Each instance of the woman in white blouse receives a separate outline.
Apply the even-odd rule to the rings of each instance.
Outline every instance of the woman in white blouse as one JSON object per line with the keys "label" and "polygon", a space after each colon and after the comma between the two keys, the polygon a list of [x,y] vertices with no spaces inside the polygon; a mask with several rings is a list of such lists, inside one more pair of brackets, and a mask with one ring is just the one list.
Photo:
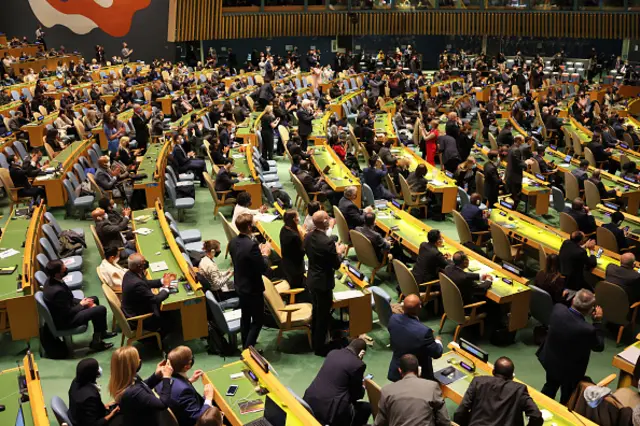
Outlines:
{"label": "woman in white blouse", "polygon": [[[207,283],[204,283],[205,290],[211,290],[219,301],[226,300],[237,296],[234,290],[234,286],[231,278],[233,274],[233,270],[220,270],[214,259],[221,254],[221,246],[219,241],[215,240],[207,240],[203,242],[203,248],[205,256],[200,261],[199,266],[199,272],[206,278]],[[208,282],[211,288],[206,288]]]}
{"label": "woman in white blouse", "polygon": [[267,206],[262,206],[258,209],[250,209],[249,207],[252,202],[251,195],[245,191],[238,194],[237,199],[237,203],[234,209],[233,215],[231,223],[235,226],[235,222],[238,217],[242,214],[251,214],[254,218],[254,224],[256,220],[256,215],[266,212]]}

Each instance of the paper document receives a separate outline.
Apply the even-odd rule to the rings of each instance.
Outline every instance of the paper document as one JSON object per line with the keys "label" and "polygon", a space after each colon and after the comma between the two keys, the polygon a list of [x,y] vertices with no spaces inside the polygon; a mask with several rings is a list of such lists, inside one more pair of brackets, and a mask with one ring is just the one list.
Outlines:
{"label": "paper document", "polygon": [[440,186],[444,185],[444,183],[438,180],[432,180],[430,183],[435,186]]}
{"label": "paper document", "polygon": [[617,356],[622,358],[630,363],[635,365],[640,355],[640,348],[639,348],[635,346],[630,346],[622,352],[617,355]]}
{"label": "paper document", "polygon": [[168,270],[169,269],[167,264],[163,261],[159,261],[161,262],[155,262],[150,264],[149,267],[152,272],[156,272]]}
{"label": "paper document", "polygon": [[64,265],[67,266],[68,266],[75,263],[75,260],[72,258],[64,258],[66,259],[62,259]]}
{"label": "paper document", "polygon": [[243,158],[245,157],[244,154],[232,154],[232,158],[237,159]]}
{"label": "paper document", "polygon": [[523,181],[521,182],[525,185],[528,185],[534,182],[533,180],[527,177],[523,177]]}
{"label": "paper document", "polygon": [[4,259],[20,253],[20,252],[12,248],[11,248],[0,253],[0,259]]}
{"label": "paper document", "polygon": [[182,182],[177,182],[176,186],[179,187],[189,186],[193,186],[195,184],[191,181],[180,181]]}
{"label": "paper document", "polygon": [[241,317],[241,311],[242,310],[238,309],[237,310],[227,311],[223,313],[224,316],[226,321],[229,322],[240,319]]}
{"label": "paper document", "polygon": [[261,222],[270,223],[274,221],[278,217],[277,215],[262,213],[263,214],[258,214],[254,216],[254,219]]}
{"label": "paper document", "polygon": [[347,290],[349,291],[335,292],[333,293],[334,299],[337,301],[346,300],[348,299],[362,297],[363,293],[361,291],[357,290]]}
{"label": "paper document", "polygon": [[139,228],[132,232],[142,235],[148,235],[154,231],[152,229],[146,228],[142,227],[144,228]]}

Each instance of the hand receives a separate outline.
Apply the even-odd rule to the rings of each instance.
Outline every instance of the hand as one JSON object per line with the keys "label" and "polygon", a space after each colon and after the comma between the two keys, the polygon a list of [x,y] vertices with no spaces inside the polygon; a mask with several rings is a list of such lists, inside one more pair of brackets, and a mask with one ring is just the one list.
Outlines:
{"label": "hand", "polygon": [[487,274],[483,274],[481,277],[482,280],[485,281],[492,281],[493,279],[491,275]]}
{"label": "hand", "polygon": [[585,244],[585,248],[591,250],[595,247],[596,241],[592,239],[589,239]]}
{"label": "hand", "polygon": [[170,286],[171,282],[177,278],[176,274],[172,273],[165,273],[162,278],[162,282],[163,286],[167,287]]}
{"label": "hand", "polygon": [[205,400],[213,400],[214,396],[214,389],[213,385],[209,383],[210,384],[205,385],[204,390],[204,396]]}
{"label": "hand", "polygon": [[569,291],[565,289],[564,291],[563,289],[562,296],[565,297],[569,294]]}
{"label": "hand", "polygon": [[335,218],[330,218],[329,221],[329,228],[332,229],[335,225]]}
{"label": "hand", "polygon": [[164,359],[158,363],[156,368],[155,373],[156,375],[160,375],[165,364],[166,364],[167,360]]}
{"label": "hand", "polygon": [[161,374],[163,378],[171,378],[173,371],[170,361],[167,360],[163,367],[162,365],[161,372]]}
{"label": "hand", "polygon": [[346,252],[347,246],[341,243],[336,243],[336,250],[339,255],[343,255]]}
{"label": "hand", "polygon": [[110,413],[105,416],[105,419],[108,423],[120,410],[120,406],[116,406]]}
{"label": "hand", "polygon": [[81,300],[80,304],[85,307],[91,308],[91,307],[95,306],[95,304],[92,298],[85,298]]}
{"label": "hand", "polygon": [[243,178],[245,177],[245,174],[243,173],[238,173],[238,177]]}
{"label": "hand", "polygon": [[449,260],[450,258],[451,260],[451,254],[449,253],[445,253],[444,255],[445,259]]}
{"label": "hand", "polygon": [[196,370],[193,374],[189,380],[192,383],[196,382],[199,379],[204,375],[204,372],[201,370]]}
{"label": "hand", "polygon": [[264,256],[269,256],[271,253],[271,245],[267,242],[268,243],[261,244],[260,247],[261,254]]}
{"label": "hand", "polygon": [[124,216],[128,217],[129,219],[131,216],[131,208],[124,208],[122,212]]}
{"label": "hand", "polygon": [[373,212],[373,208],[370,206],[369,206],[365,208],[364,211],[365,213],[369,213]]}
{"label": "hand", "polygon": [[437,336],[436,335],[435,340],[440,341],[441,341],[441,336]]}
{"label": "hand", "polygon": [[596,306],[594,309],[594,311],[592,313],[592,318],[593,320],[598,322],[602,320],[603,314],[602,308],[600,306]]}
{"label": "hand", "polygon": [[259,213],[264,213],[268,210],[268,206],[264,205],[262,205],[259,210],[261,212]]}
{"label": "hand", "polygon": [[584,211],[588,214],[590,210],[589,211],[589,207],[585,206],[584,207]]}

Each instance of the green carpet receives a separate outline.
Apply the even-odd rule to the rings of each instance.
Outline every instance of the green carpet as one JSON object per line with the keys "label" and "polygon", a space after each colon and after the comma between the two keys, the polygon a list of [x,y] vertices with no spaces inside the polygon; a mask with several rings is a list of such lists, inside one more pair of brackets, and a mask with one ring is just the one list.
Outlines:
{"label": "green carpet", "polygon": [[[311,352],[304,333],[286,333],[279,351],[276,347],[276,329],[262,329],[257,346],[264,350],[266,357],[276,369],[282,383],[301,395],[313,379],[323,360]],[[500,356],[508,356],[515,362],[517,378],[540,390],[544,382],[544,371],[534,355],[536,348],[533,342],[533,319],[528,328],[518,331],[516,343],[506,347],[497,347],[490,344],[487,338],[479,338],[477,328],[464,329],[462,335],[489,352],[491,362]],[[80,358],[87,356],[86,348],[91,340],[91,326],[89,332],[74,338],[74,345],[79,348],[73,359],[65,360],[41,359],[38,353],[38,339],[33,339],[31,348],[39,365],[46,404],[56,395],[66,401],[69,385],[75,374],[76,365]],[[181,229],[196,228],[201,231],[204,239],[218,239],[226,248],[226,240],[219,220],[214,220],[212,200],[207,189],[197,188],[196,204],[192,210],[188,211],[184,222],[179,225]],[[65,220],[63,209],[54,209],[54,213],[63,228],[83,227],[86,231],[88,248],[84,254],[84,291],[86,295],[96,295],[106,305],[95,270],[101,259],[89,231],[91,221]],[[366,354],[367,372],[373,374],[376,382],[382,386],[388,383],[386,378],[391,353],[388,332],[375,322],[373,329],[369,334],[376,341]],[[633,341],[634,332],[628,331],[620,346],[616,346],[613,334],[607,334],[606,348],[603,353],[592,354],[588,373],[595,381],[617,371],[611,366],[612,357]],[[27,345],[23,342],[12,342],[9,333],[0,337],[0,370],[13,368],[24,355]],[[238,359],[237,355],[225,359],[207,354],[205,341],[191,341],[187,343],[195,353],[195,368],[207,371]],[[137,343],[136,347],[140,350],[143,361],[141,376],[150,375],[162,357],[155,346]],[[102,386],[103,402],[110,399],[107,390],[111,351],[91,355],[99,361],[105,373],[99,382]],[[381,271],[375,281],[396,299],[395,279],[391,274]],[[278,158],[278,174],[288,193],[296,195],[288,177],[289,162]],[[457,233],[451,217],[443,222],[425,221],[429,226],[437,227],[448,236],[457,240]],[[441,335],[445,345],[450,342],[455,327],[448,322]],[[437,332],[440,320],[432,315],[425,318],[425,323]],[[527,264],[530,273],[537,271],[537,253]],[[0,213],[5,216],[0,222],[6,219],[8,209],[5,198],[0,205]],[[557,215],[551,215],[549,219],[541,219],[557,226]],[[223,268],[230,264],[221,254],[218,261]],[[223,212],[227,217],[231,216],[232,208],[223,208]],[[50,411],[51,424],[56,424],[54,416]],[[456,408],[453,404],[448,403],[450,411]],[[112,340],[118,346],[119,337]]]}

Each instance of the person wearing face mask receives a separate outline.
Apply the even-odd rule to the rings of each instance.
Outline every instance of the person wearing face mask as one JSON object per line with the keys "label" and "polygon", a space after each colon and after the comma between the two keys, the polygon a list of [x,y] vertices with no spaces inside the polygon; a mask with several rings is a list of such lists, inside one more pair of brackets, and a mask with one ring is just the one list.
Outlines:
{"label": "person wearing face mask", "polygon": [[304,259],[305,255],[303,240],[303,235],[299,227],[299,218],[297,210],[289,210],[285,212],[283,217],[284,225],[280,230],[279,239],[282,252],[282,264],[285,276],[291,288],[305,288],[305,284],[306,280]]}
{"label": "person wearing face mask", "polygon": [[[119,406],[123,425],[148,426],[155,426],[162,424],[161,420],[171,402],[172,377],[173,371],[170,361],[164,360],[157,364],[155,371],[148,379],[142,380],[138,374],[142,366],[142,361],[136,348],[132,346],[123,346],[114,351],[111,358],[111,374],[108,387],[111,395]],[[153,391],[156,387],[157,397]]]}
{"label": "person wearing face mask", "polygon": [[448,265],[445,269],[443,273],[453,281],[460,291],[464,305],[466,305],[484,300],[484,295],[492,283],[492,277],[487,274],[482,274],[466,272],[469,266],[469,258],[463,251],[459,251],[453,254],[453,264]]}
{"label": "person wearing face mask", "polygon": [[[197,392],[193,384],[204,375],[203,370],[198,370],[194,371],[190,378],[187,375],[188,371],[194,367],[195,359],[191,349],[186,346],[179,346],[169,352],[166,359],[173,369],[171,391],[171,397],[169,401],[169,407],[175,416],[180,426],[194,426],[199,417],[213,405],[214,390],[213,385],[209,383],[204,386],[204,395],[202,396]],[[160,393],[164,385],[161,383],[156,386],[156,392]]]}
{"label": "person wearing face mask", "polygon": [[498,151],[492,150],[488,154],[488,159],[483,168],[485,178],[484,189],[484,193],[487,200],[487,205],[492,206],[497,203],[500,190],[504,185],[503,181],[498,172],[500,165],[500,157]]}
{"label": "person wearing face mask", "polygon": [[242,175],[231,171],[234,165],[234,161],[233,158],[226,158],[224,165],[220,168],[215,180],[214,184],[216,192],[221,193],[221,192],[230,191],[225,198],[235,198],[239,192],[232,189],[234,185],[239,182],[238,177],[242,177]]}
{"label": "person wearing face mask", "polygon": [[481,196],[477,193],[473,193],[470,198],[470,202],[463,207],[460,213],[468,224],[472,233],[487,231],[489,227],[487,216],[487,210],[483,210],[480,208],[481,204]]}
{"label": "person wearing face mask", "polygon": [[[172,281],[176,279],[176,274],[172,273],[165,273],[161,279],[151,280],[146,280],[146,271],[149,267],[149,263],[141,253],[134,253],[128,257],[128,270],[125,274],[122,281],[122,310],[127,318],[150,313],[153,313],[153,316],[144,320],[144,330],[157,330],[161,328],[162,322],[160,311],[160,304],[169,297],[169,287]],[[152,292],[152,288],[160,288],[156,295]]]}
{"label": "person wearing face mask", "polygon": [[111,168],[110,160],[108,156],[103,156],[98,159],[98,168],[94,176],[96,184],[104,191],[111,191],[115,189],[120,190],[121,194],[124,194],[124,190],[119,182],[119,178],[127,172],[118,167],[113,170]]}
{"label": "person wearing face mask", "polygon": [[68,393],[69,397],[69,408],[68,415],[74,426],[103,426],[108,425],[112,418],[119,413],[119,407],[112,402],[106,405],[102,401],[100,394],[100,387],[96,382],[102,375],[102,369],[94,358],[86,358],[79,362],[76,369],[76,376],[72,382]]}
{"label": "person wearing face mask", "polygon": [[96,233],[104,249],[112,248],[121,249],[120,259],[125,259],[130,255],[135,253],[135,245],[127,241],[123,233],[129,232],[128,223],[128,219],[130,215],[130,210],[125,209],[123,219],[119,221],[113,220],[102,208],[98,208],[90,213],[95,223]]}
{"label": "person wearing face mask", "polygon": [[357,338],[350,342],[346,348],[333,350],[328,355],[317,375],[305,392],[303,398],[311,407],[315,417],[321,425],[340,426],[348,425],[355,426],[362,426],[366,424],[371,414],[371,407],[369,403],[364,401],[358,401],[364,396],[365,392],[363,384],[366,365],[363,361],[366,351],[366,344],[363,339]]}
{"label": "person wearing face mask", "polygon": [[7,159],[10,165],[9,168],[9,174],[15,188],[18,188],[18,197],[30,197],[37,200],[38,196],[46,202],[46,192],[43,186],[32,186],[24,169],[21,163],[15,155],[9,155]]}
{"label": "person wearing face mask", "polygon": [[172,153],[173,159],[178,168],[177,173],[183,173],[194,172],[195,177],[199,179],[201,187],[206,187],[206,182],[203,173],[206,169],[206,165],[203,159],[195,158],[195,154],[193,151],[189,151],[189,146],[185,138],[181,136],[177,136],[174,140],[174,147]]}
{"label": "person wearing face mask", "polygon": [[98,267],[98,272],[102,280],[108,285],[117,293],[122,293],[122,280],[127,270],[118,264],[120,258],[118,249],[113,247],[104,249],[104,258]]}
{"label": "person wearing face mask", "polygon": [[221,254],[221,245],[219,241],[215,240],[207,240],[203,242],[203,250],[205,255],[200,261],[198,266],[199,272],[205,279],[203,285],[204,291],[209,290],[213,292],[217,300],[221,301],[237,297],[231,277],[233,274],[233,269],[225,270],[220,270],[214,259]]}
{"label": "person wearing face mask", "polygon": [[66,266],[60,259],[48,261],[46,271],[48,278],[43,289],[44,300],[57,328],[63,330],[72,329],[92,322],[94,331],[92,341],[89,346],[91,350],[100,351],[111,348],[114,344],[104,342],[103,339],[114,338],[116,333],[107,332],[107,309],[103,306],[99,306],[99,299],[95,296],[76,299],[63,280],[68,271]]}

